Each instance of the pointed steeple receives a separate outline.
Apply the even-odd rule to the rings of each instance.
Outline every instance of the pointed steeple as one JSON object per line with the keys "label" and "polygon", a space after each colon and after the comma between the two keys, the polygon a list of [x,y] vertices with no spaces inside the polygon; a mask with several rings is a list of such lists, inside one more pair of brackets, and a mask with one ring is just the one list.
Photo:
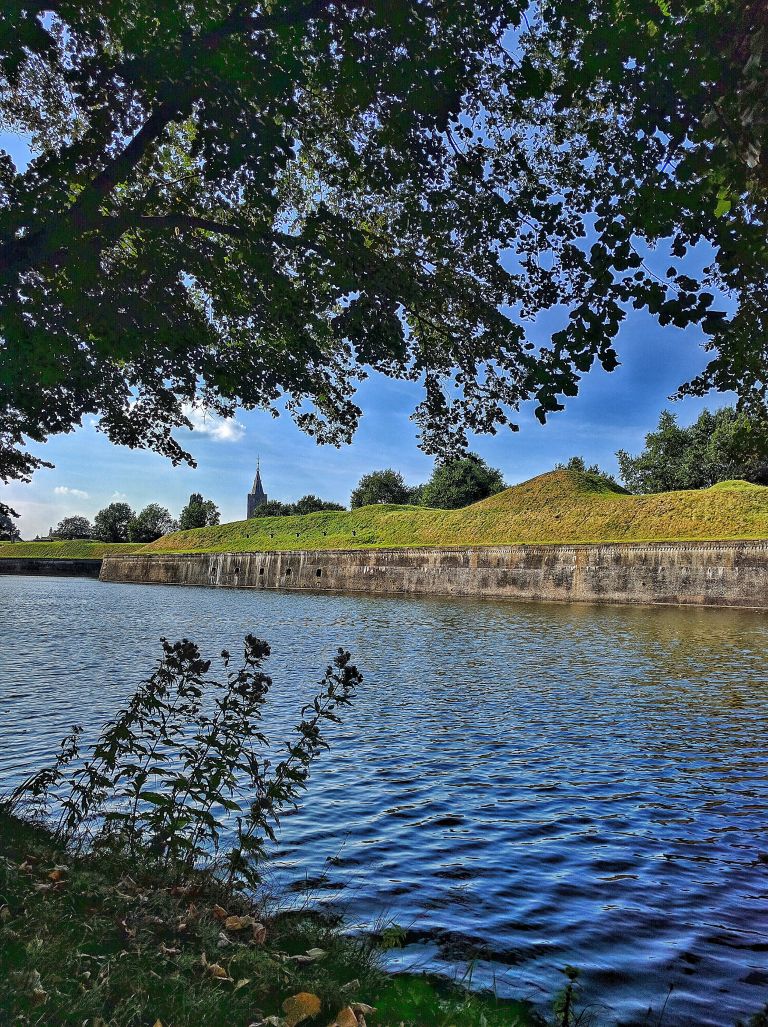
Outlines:
{"label": "pointed steeple", "polygon": [[254,479],[252,490],[247,497],[247,517],[250,518],[254,516],[257,508],[265,504],[268,500],[267,494],[265,492],[262,483],[260,473],[260,459],[257,457],[257,466],[256,475]]}

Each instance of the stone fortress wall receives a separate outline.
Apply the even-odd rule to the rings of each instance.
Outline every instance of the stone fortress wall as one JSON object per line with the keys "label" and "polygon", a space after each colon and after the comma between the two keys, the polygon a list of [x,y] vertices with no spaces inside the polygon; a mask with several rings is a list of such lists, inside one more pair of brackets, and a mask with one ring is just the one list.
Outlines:
{"label": "stone fortress wall", "polygon": [[412,595],[454,595],[539,601],[717,606],[768,609],[768,541],[579,545],[535,545],[441,548],[409,548],[246,553],[125,555],[104,557],[100,576],[102,581],[184,585],[381,593]]}

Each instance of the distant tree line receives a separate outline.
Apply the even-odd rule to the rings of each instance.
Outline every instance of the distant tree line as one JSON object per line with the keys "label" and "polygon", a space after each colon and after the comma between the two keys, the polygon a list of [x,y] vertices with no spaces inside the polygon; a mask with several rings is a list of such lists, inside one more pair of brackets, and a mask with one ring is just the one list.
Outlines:
{"label": "distant tree line", "polygon": [[[634,457],[622,449],[616,453],[623,485],[631,493],[637,494],[706,488],[723,481],[737,479],[768,486],[768,419],[725,407],[711,412],[705,409],[691,426],[681,427],[675,414],[666,410],[661,413],[656,430],[645,435],[645,448]],[[501,471],[491,467],[475,453],[437,462],[429,480],[422,485],[408,486],[401,473],[391,468],[373,471],[363,476],[351,493],[351,507],[388,504],[445,509],[462,508],[502,491],[506,487]],[[64,518],[48,535],[55,539],[92,539],[109,542],[150,542],[173,531],[199,528],[219,524],[220,514],[215,503],[194,492],[176,521],[165,507],[152,503],[136,514],[126,502],[113,502],[97,513],[92,524],[83,515]],[[343,505],[308,494],[293,503],[269,501],[257,509],[255,517],[280,516],[346,509]],[[573,456],[566,462],[556,464],[554,469],[574,471],[602,479],[620,489],[615,477],[595,463],[589,465],[582,456]],[[18,541],[21,536],[11,516],[0,512],[0,541]]]}
{"label": "distant tree line", "polygon": [[713,412],[705,409],[689,427],[680,427],[675,415],[668,411],[662,411],[656,431],[646,435],[644,450],[635,457],[620,449],[616,454],[622,478],[630,492],[645,493],[706,488],[723,481],[738,479],[761,485],[768,485],[768,419],[749,415],[726,406]]}
{"label": "distant tree line", "polygon": [[[482,458],[472,453],[465,455],[437,463],[429,481],[421,485],[407,486],[401,473],[391,468],[370,472],[362,477],[352,492],[350,505],[353,509],[361,506],[386,504],[399,505],[414,505],[438,508],[458,508],[477,501],[506,488],[501,471],[488,466]],[[285,516],[295,514],[307,514],[322,511],[341,511],[347,508],[339,503],[323,500],[310,493],[292,504],[271,500],[258,507],[253,517]]]}
{"label": "distant tree line", "polygon": [[343,505],[330,501],[322,500],[311,493],[302,497],[294,503],[285,503],[275,500],[270,500],[255,509],[253,517],[300,515],[326,510],[339,511],[346,509]]}
{"label": "distant tree line", "polygon": [[462,456],[438,462],[428,482],[417,486],[407,486],[401,474],[393,469],[372,472],[363,476],[351,496],[351,508],[380,504],[413,505],[433,508],[450,509],[461,508],[497,493],[506,488],[501,471],[488,466],[482,458],[472,452]]}
{"label": "distant tree line", "polygon": [[[768,420],[754,415],[750,416],[731,407],[724,407],[712,412],[705,409],[691,425],[684,427],[679,424],[676,415],[666,409],[661,413],[656,430],[645,435],[645,448],[636,457],[623,450],[616,452],[622,482],[629,493],[644,494],[707,488],[724,481],[743,480],[754,484],[768,485]],[[557,464],[554,470],[565,469],[598,476],[618,486],[615,478],[595,464],[588,466],[582,457],[574,456],[566,463]]]}
{"label": "distant tree line", "polygon": [[213,500],[207,500],[199,493],[193,493],[179,515],[178,520],[174,519],[168,509],[155,502],[136,513],[127,502],[113,502],[98,512],[92,524],[86,517],[77,515],[64,518],[57,526],[49,531],[49,538],[65,540],[95,540],[114,543],[130,542],[147,543],[179,530],[185,530],[219,524],[220,512]]}

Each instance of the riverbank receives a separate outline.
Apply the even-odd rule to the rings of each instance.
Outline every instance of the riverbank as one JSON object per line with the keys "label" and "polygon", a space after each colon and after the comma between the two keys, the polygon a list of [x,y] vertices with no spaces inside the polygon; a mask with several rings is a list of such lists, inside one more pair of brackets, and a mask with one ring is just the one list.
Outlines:
{"label": "riverbank", "polygon": [[224,894],[207,875],[181,888],[160,880],[150,869],[104,857],[76,858],[56,845],[47,832],[0,813],[0,1024],[59,1025],[106,1024],[115,1027],[161,1024],[165,1027],[241,1027],[261,1023],[291,1027],[301,1021],[310,1027],[335,1023],[342,1027],[432,1025],[454,1023],[468,1027],[542,1024],[525,1005],[467,992],[423,976],[390,976],[382,971],[378,945],[397,934],[383,929],[378,939],[356,939],[343,933],[339,923],[299,910],[275,913]]}

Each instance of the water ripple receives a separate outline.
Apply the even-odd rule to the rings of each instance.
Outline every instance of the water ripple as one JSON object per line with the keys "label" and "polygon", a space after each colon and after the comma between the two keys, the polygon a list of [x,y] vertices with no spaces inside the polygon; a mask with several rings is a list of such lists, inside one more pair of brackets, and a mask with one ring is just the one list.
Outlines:
{"label": "water ripple", "polygon": [[363,930],[388,917],[404,927],[406,946],[392,955],[391,965],[463,973],[472,960],[474,983],[545,1003],[561,984],[564,963],[580,966],[585,990],[603,1020],[653,1024],[672,985],[664,1022],[684,1025],[731,1024],[768,1001],[768,791],[765,742],[768,696],[765,662],[768,622],[764,615],[738,611],[572,607],[487,602],[125,586],[84,580],[0,577],[0,777],[4,788],[47,760],[72,722],[83,723],[90,738],[156,662],[159,636],[195,638],[210,655],[254,632],[272,642],[275,684],[267,724],[276,738],[289,729],[338,643],[350,648],[366,677],[358,702],[333,733],[331,750],[316,767],[305,802],[298,814],[285,818],[274,861],[278,884],[309,888],[315,902],[344,911]]}

